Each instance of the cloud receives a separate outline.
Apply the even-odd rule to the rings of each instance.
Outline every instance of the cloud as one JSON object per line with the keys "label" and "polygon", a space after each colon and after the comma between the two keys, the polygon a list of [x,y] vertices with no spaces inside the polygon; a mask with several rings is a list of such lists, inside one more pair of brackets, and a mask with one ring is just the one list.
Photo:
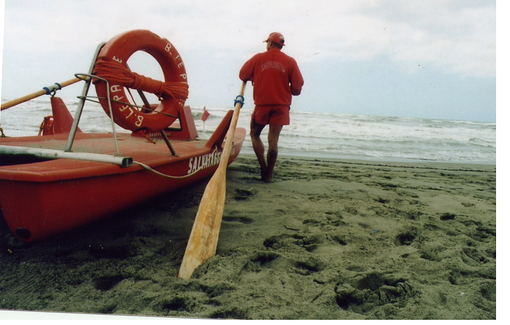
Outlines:
{"label": "cloud", "polygon": [[161,36],[169,39],[181,52],[207,49],[212,56],[222,57],[231,56],[246,58],[256,52],[265,50],[262,41],[270,31],[280,31],[285,35],[287,42],[286,50],[300,62],[307,62],[319,60],[337,60],[343,62],[376,60],[384,56],[405,71],[414,72],[417,68],[426,66],[443,72],[471,77],[495,78],[496,64],[495,1],[484,1],[432,0],[424,2],[403,0],[301,1],[282,0],[278,1],[188,0],[167,2],[147,0],[142,2],[137,0],[111,1],[98,0],[76,1],[51,1],[11,0],[6,3],[5,40],[6,50],[33,51],[41,54],[56,51],[65,55],[86,51],[90,53],[95,46],[121,32],[138,28],[149,29]]}
{"label": "cloud", "polygon": [[[419,66],[429,66],[447,73],[458,74],[471,77],[494,78],[496,71],[496,33],[495,18],[496,12],[494,2],[490,0],[485,6],[467,7],[470,2],[440,1],[428,1],[423,3],[415,1],[359,1],[357,6],[329,7],[328,11],[321,7],[314,7],[309,9],[293,35],[306,35],[307,43],[301,43],[297,52],[302,60],[325,58],[332,58],[347,62],[373,60],[379,57],[386,57],[405,70],[413,71]],[[313,55],[320,52],[320,56]]]}

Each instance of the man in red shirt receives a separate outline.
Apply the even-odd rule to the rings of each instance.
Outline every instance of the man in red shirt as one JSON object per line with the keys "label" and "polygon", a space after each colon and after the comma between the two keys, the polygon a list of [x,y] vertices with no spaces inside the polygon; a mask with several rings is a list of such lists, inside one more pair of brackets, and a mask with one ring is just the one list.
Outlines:
{"label": "man in red shirt", "polygon": [[[255,107],[251,120],[251,127],[250,134],[254,151],[260,164],[262,180],[266,182],[272,182],[273,172],[278,153],[278,144],[279,136],[283,126],[291,124],[289,114],[292,95],[296,96],[300,94],[304,81],[295,59],[281,52],[285,42],[282,34],[273,31],[266,41],[266,52],[256,54],[243,65],[238,76],[243,82],[252,81]],[[267,164],[264,156],[265,148],[260,136],[263,129],[269,123]]]}

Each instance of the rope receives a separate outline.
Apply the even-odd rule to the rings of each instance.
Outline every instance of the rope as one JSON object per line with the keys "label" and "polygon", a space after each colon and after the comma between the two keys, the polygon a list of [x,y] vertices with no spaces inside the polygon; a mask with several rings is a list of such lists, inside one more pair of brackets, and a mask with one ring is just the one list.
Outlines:
{"label": "rope", "polygon": [[143,163],[137,161],[133,161],[133,164],[136,164],[151,172],[152,172],[160,176],[161,176],[172,179],[181,179],[189,177],[201,170],[198,170],[194,172],[187,175],[179,176],[174,176],[165,174],[158,171]]}
{"label": "rope", "polygon": [[94,74],[102,78],[107,79],[110,83],[117,84],[131,88],[148,92],[155,94],[160,98],[165,96],[169,96],[181,100],[186,100],[188,97],[188,84],[184,82],[164,82],[140,75],[131,71],[125,66],[123,64],[113,60],[104,60],[103,58],[99,58],[95,65]]}

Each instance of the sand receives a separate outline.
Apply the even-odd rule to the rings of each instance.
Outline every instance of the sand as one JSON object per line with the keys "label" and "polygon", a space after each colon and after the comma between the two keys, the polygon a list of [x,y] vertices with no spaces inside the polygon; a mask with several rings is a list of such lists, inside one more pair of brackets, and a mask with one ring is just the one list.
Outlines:
{"label": "sand", "polygon": [[197,269],[190,280],[177,279],[177,274],[196,212],[207,181],[158,198],[90,225],[47,240],[29,244],[19,244],[3,228],[0,255],[0,309],[80,313],[208,318],[267,319],[496,319],[496,167],[492,165],[417,163],[399,163],[280,157],[275,172],[275,181],[269,185],[260,181],[259,168],[253,155],[241,155],[229,168],[227,175],[227,195],[217,254]]}

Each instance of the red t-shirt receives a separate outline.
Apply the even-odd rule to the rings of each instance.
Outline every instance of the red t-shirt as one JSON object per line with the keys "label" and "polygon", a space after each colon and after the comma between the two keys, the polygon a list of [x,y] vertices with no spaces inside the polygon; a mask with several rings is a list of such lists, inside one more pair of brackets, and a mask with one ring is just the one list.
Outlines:
{"label": "red t-shirt", "polygon": [[271,49],[265,52],[256,54],[244,64],[240,71],[239,76],[242,81],[253,81],[253,97],[255,105],[285,105],[290,106],[292,99],[292,95],[300,95],[304,81],[300,71],[295,60],[278,49]]}

